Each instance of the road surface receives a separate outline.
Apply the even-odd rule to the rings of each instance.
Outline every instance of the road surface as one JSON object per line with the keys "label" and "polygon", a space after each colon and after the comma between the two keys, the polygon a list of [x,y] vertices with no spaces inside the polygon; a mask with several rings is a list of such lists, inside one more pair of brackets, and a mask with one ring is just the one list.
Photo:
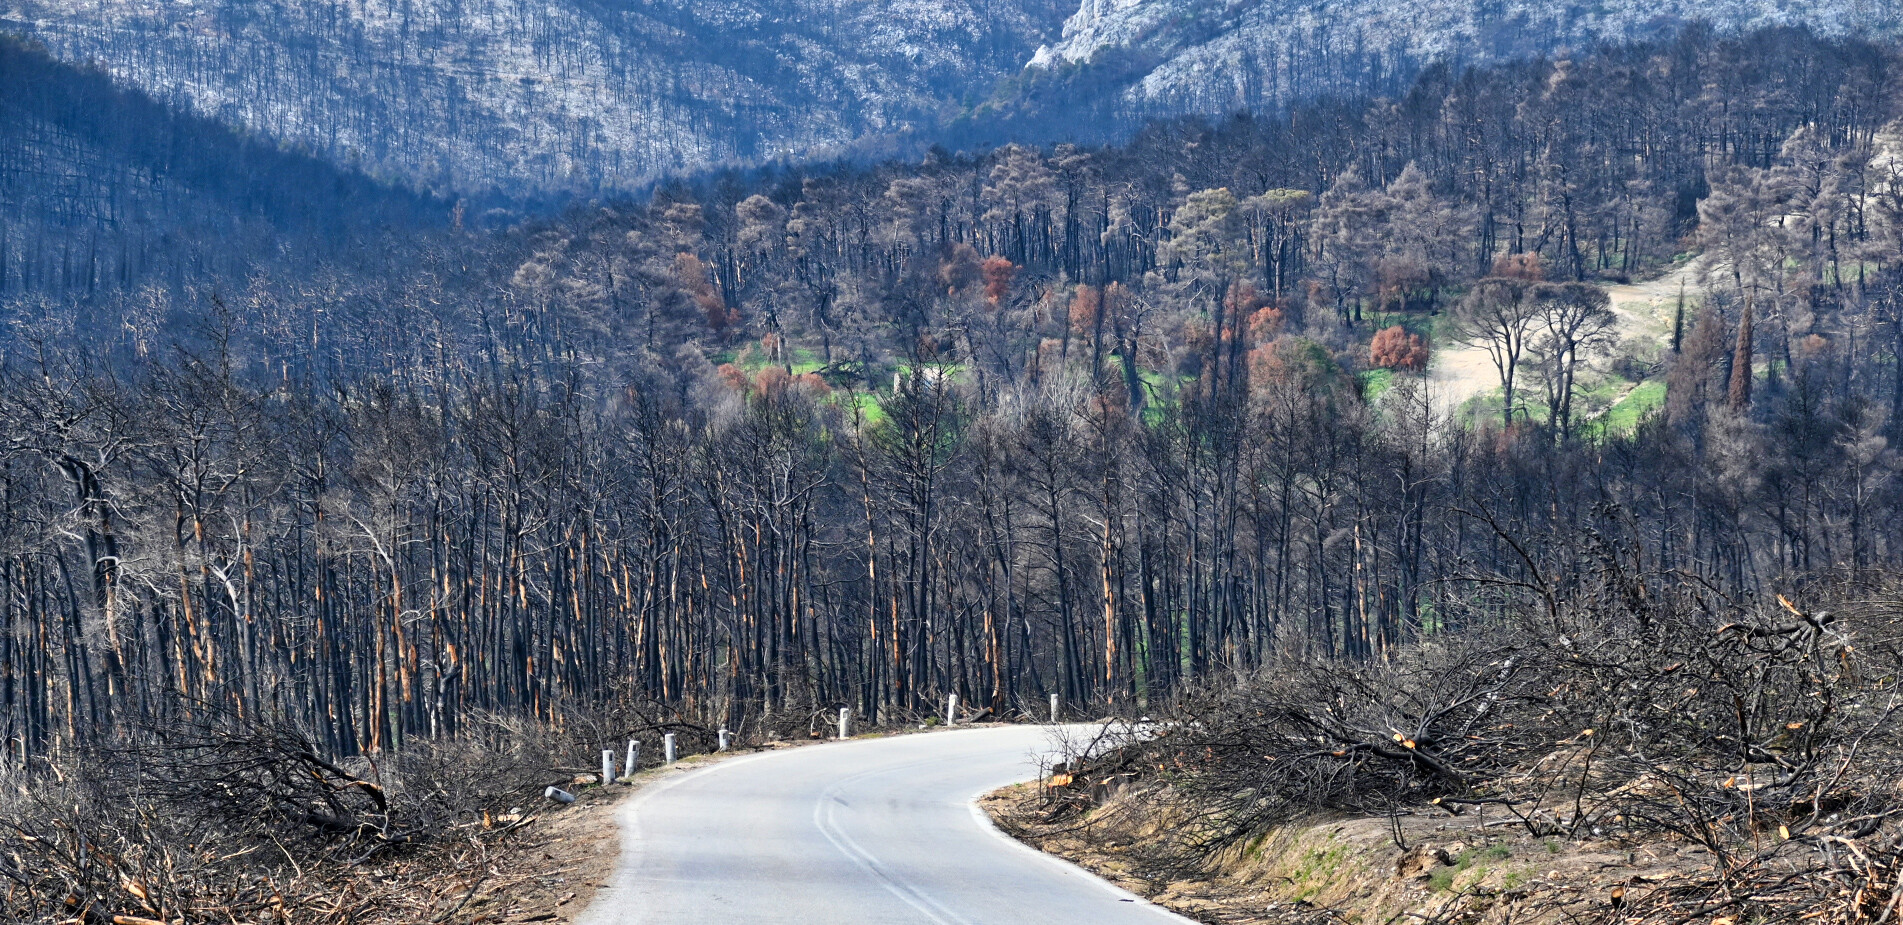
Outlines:
{"label": "road surface", "polygon": [[1189,922],[1075,867],[1010,840],[993,828],[972,802],[982,793],[1036,776],[1035,754],[1051,751],[1051,727],[991,727],[827,744],[735,758],[651,784],[617,811],[623,847],[615,874],[580,921],[584,925],[635,925],[639,923],[813,923],[817,925],[1154,925]]}

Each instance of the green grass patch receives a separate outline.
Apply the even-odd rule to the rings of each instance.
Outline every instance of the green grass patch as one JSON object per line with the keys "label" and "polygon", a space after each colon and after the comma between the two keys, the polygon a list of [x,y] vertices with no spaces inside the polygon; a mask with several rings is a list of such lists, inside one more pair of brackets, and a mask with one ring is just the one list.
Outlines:
{"label": "green grass patch", "polygon": [[1600,433],[1615,435],[1630,434],[1646,419],[1663,407],[1667,393],[1665,381],[1649,380],[1640,384],[1609,409],[1599,422]]}
{"label": "green grass patch", "polygon": [[769,366],[783,366],[796,376],[821,371],[826,365],[818,352],[807,348],[795,347],[787,351],[784,363],[775,361],[763,350],[756,345],[747,345],[735,350],[726,350],[713,354],[709,360],[716,365],[731,364],[751,374],[755,374]]}
{"label": "green grass patch", "polygon": [[[1143,420],[1150,425],[1161,424],[1168,410],[1178,402],[1183,388],[1195,381],[1195,377],[1175,374],[1139,367],[1138,376],[1145,398],[1145,406],[1142,413]],[[1115,363],[1121,364],[1120,356],[1114,353],[1109,355]]]}
{"label": "green grass patch", "polygon": [[1292,882],[1300,887],[1298,898],[1310,899],[1319,894],[1347,858],[1349,847],[1344,844],[1333,844],[1328,847],[1311,849],[1304,852],[1290,878]]}
{"label": "green grass patch", "polygon": [[870,391],[834,392],[835,398],[850,421],[856,414],[866,427],[875,427],[881,425],[888,419],[876,392]]}
{"label": "green grass patch", "polygon": [[1152,397],[1160,397],[1168,390],[1176,389],[1186,382],[1192,381],[1192,377],[1184,376],[1172,376],[1159,371],[1139,368],[1138,377]]}
{"label": "green grass patch", "polygon": [[[1497,424],[1503,420],[1504,398],[1502,389],[1496,387],[1486,392],[1472,397],[1463,402],[1454,413],[1453,420],[1464,426],[1473,427],[1485,422]],[[1523,411],[1526,406],[1523,400],[1516,402]],[[1525,395],[1522,391],[1517,395]]]}
{"label": "green grass patch", "polygon": [[[1626,383],[1610,378],[1581,388],[1574,397],[1574,419],[1576,432],[1587,437],[1622,436],[1630,434],[1649,417],[1664,406],[1667,385],[1661,380],[1648,380],[1626,391]],[[1454,420],[1469,428],[1483,422],[1499,423],[1503,417],[1503,396],[1498,388],[1465,401],[1454,415]],[[1516,419],[1544,424],[1548,422],[1544,393],[1520,390],[1516,396]]]}
{"label": "green grass patch", "polygon": [[823,356],[817,351],[802,347],[795,347],[790,352],[789,360],[794,374],[802,374],[808,372],[815,372],[825,367]]}
{"label": "green grass patch", "polygon": [[1363,398],[1368,403],[1376,402],[1392,386],[1395,374],[1391,369],[1375,368],[1357,374],[1357,378]]}

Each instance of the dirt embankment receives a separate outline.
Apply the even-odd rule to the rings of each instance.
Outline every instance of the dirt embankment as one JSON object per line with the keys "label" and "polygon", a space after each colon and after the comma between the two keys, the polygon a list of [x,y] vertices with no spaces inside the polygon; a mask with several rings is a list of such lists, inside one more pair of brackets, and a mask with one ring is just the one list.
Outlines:
{"label": "dirt embankment", "polygon": [[492,923],[521,922],[572,923],[587,906],[594,893],[611,874],[618,850],[613,809],[630,788],[577,787],[577,802],[566,806],[550,805],[522,818],[527,823],[511,833],[482,869],[453,868],[439,872],[438,892],[458,897],[455,904],[430,919],[434,922]]}
{"label": "dirt embankment", "polygon": [[1221,925],[1318,925],[1322,923],[1457,922],[1479,925],[1530,925],[1616,921],[1615,896],[1638,895],[1652,885],[1709,872],[1712,858],[1697,847],[1637,846],[1590,838],[1578,840],[1536,836],[1514,815],[1482,805],[1464,808],[1460,817],[1441,812],[1384,818],[1334,816],[1288,824],[1227,853],[1204,875],[1161,882],[1139,875],[1141,846],[1182,819],[1153,793],[1132,791],[1113,796],[1081,819],[1053,820],[1039,783],[997,790],[981,803],[1001,829],[1040,849],[1065,858],[1189,918]]}
{"label": "dirt embankment", "polygon": [[1044,782],[993,794],[986,806],[1005,832],[1088,867],[1189,916],[1214,923],[1545,925],[1588,922],[1628,925],[1880,925],[1903,917],[1903,712],[1897,686],[1903,650],[1903,576],[1863,574],[1813,582],[1800,595],[1715,603],[1699,582],[1650,579],[1622,566],[1591,573],[1576,595],[1517,610],[1362,661],[1292,653],[1259,671],[1181,698],[1163,723],[1133,724],[1075,748]]}
{"label": "dirt embankment", "polygon": [[[95,765],[66,758],[43,779],[0,781],[0,914],[3,923],[165,925],[205,921],[280,922],[289,925],[471,925],[478,923],[574,922],[610,877],[620,854],[615,809],[623,798],[654,782],[748,750],[699,755],[604,786],[593,773],[549,763],[548,756],[587,753],[575,736],[532,724],[490,731],[490,739],[449,739],[372,759],[327,760],[293,730],[222,718],[179,724],[165,739],[89,754]],[[543,796],[552,783],[576,798],[564,805]]]}

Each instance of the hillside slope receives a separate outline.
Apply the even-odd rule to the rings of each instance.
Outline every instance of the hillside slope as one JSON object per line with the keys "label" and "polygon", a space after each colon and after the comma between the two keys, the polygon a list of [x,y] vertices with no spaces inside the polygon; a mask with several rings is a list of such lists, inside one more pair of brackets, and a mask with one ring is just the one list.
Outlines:
{"label": "hillside slope", "polygon": [[448,224],[450,205],[381,184],[324,160],[261,143],[202,117],[180,112],[142,94],[119,87],[104,75],[58,62],[39,49],[0,36],[0,298],[27,292],[43,295],[83,295],[160,280],[176,283],[246,275],[259,259],[283,253],[325,258],[365,236]]}
{"label": "hillside slope", "polygon": [[149,4],[120,0],[15,0],[1,24],[38,38],[68,61],[96,61],[118,79],[262,134],[383,175],[437,190],[588,193],[633,188],[660,175],[725,162],[807,153],[937,120],[1024,62],[1067,12],[1057,0],[905,0],[880,4],[851,0],[720,0],[569,0],[533,4],[504,0],[357,0],[313,5],[281,0]]}
{"label": "hillside slope", "polygon": [[1049,76],[1083,67],[1099,75],[1101,93],[1115,97],[1126,114],[1222,113],[1340,90],[1342,81],[1405,81],[1413,68],[1424,62],[1450,60],[1483,63],[1523,58],[1603,42],[1626,42],[1667,36],[1697,21],[1727,32],[1777,26],[1805,27],[1826,35],[1894,34],[1903,24],[1903,8],[1877,0],[1827,0],[1798,4],[1759,0],[1607,0],[1595,3],[1544,4],[1520,0],[1431,0],[1425,3],[1401,3],[1394,0],[1084,0],[1063,26],[1061,40],[1036,51],[1030,68]]}

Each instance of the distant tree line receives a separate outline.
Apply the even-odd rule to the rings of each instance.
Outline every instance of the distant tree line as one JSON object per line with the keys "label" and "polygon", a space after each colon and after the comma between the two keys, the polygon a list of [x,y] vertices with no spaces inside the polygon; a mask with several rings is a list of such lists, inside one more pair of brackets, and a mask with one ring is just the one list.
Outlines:
{"label": "distant tree line", "polygon": [[[932,714],[948,691],[998,716],[1044,704],[1139,705],[1285,652],[1373,660],[1408,641],[1474,624],[1527,600],[1557,602],[1611,568],[1684,575],[1726,600],[1833,570],[1894,568],[1903,549],[1895,450],[1903,409],[1903,169],[1894,50],[1775,31],[1736,40],[1705,37],[1486,71],[1430,71],[1405,98],[1326,103],[1279,117],[1157,124],[1124,148],[1009,148],[903,164],[724,174],[507,232],[417,232],[349,265],[12,307],[0,396],[0,731],[15,762],[144,723],[215,709],[291,721],[340,753],[388,749],[494,711],[555,718],[574,703],[661,701],[709,722],[798,724],[841,705],[883,722]],[[1672,332],[1626,359],[1669,385],[1663,408],[1627,431],[1596,424],[1580,399],[1582,365],[1608,347],[1604,281],[1660,271],[1688,250],[1704,254]],[[1417,371],[1452,331],[1497,358],[1503,415],[1450,416]]]}

